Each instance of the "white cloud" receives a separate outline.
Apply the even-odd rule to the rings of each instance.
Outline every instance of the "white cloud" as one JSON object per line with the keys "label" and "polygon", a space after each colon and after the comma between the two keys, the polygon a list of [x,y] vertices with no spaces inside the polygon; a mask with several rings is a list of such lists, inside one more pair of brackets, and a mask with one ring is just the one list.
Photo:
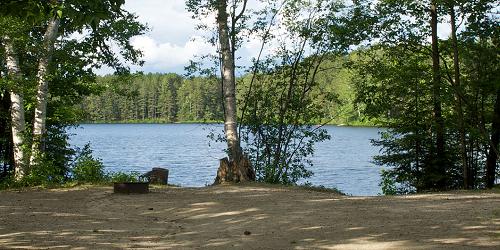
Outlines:
{"label": "white cloud", "polygon": [[[195,55],[204,55],[215,52],[215,48],[208,44],[202,37],[206,36],[206,32],[197,30],[196,27],[200,20],[191,19],[191,14],[186,9],[185,0],[127,0],[124,7],[128,11],[137,14],[139,22],[146,23],[151,30],[145,35],[133,38],[131,42],[134,47],[143,51],[144,58],[142,58],[145,62],[143,67],[132,66],[131,69],[146,72],[173,72],[182,74],[190,59],[195,59]],[[246,48],[242,48],[237,54],[243,59],[239,64],[248,65],[252,56],[256,56],[257,50],[254,43]],[[215,15],[210,15],[201,20],[202,23],[211,26],[215,21]],[[111,73],[109,70],[103,69],[98,73]]]}
{"label": "white cloud", "polygon": [[126,0],[124,7],[127,10],[137,15],[140,22],[148,24],[151,30],[147,35],[162,43],[168,42],[177,45],[181,45],[187,43],[192,35],[199,33],[195,28],[196,20],[191,19],[191,15],[185,8],[185,0]]}
{"label": "white cloud", "polygon": [[[135,14],[140,22],[147,24],[150,29],[145,35],[135,37],[131,40],[131,44],[136,48],[142,50],[144,57],[142,58],[145,62],[143,67],[131,66],[133,70],[148,72],[170,72],[183,73],[183,70],[191,58],[192,60],[196,54],[203,54],[212,51],[209,45],[205,43],[199,38],[203,33],[195,29],[198,21],[191,18],[191,14],[186,9],[185,4],[185,0],[126,0],[124,8],[128,11]],[[100,74],[107,74],[113,72],[108,68],[103,68],[96,71]]]}
{"label": "white cloud", "polygon": [[194,37],[183,45],[179,45],[168,42],[161,43],[149,36],[140,36],[132,39],[131,43],[136,48],[142,50],[144,55],[143,59],[145,62],[143,70],[149,72],[166,72],[173,71],[170,69],[179,69],[184,67],[188,63],[190,59],[193,59],[195,55],[207,54],[213,50],[211,46],[203,41],[200,37]]}

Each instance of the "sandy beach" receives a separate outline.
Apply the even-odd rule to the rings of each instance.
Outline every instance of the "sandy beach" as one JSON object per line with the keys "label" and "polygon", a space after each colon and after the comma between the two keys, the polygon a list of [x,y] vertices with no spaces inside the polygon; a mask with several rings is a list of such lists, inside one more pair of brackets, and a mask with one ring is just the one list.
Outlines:
{"label": "sandy beach", "polygon": [[45,249],[275,249],[481,249],[497,249],[500,245],[500,192],[459,192],[387,197],[349,197],[332,193],[257,184],[195,188],[154,187],[149,194],[125,195],[113,194],[112,187],[79,187],[67,189],[6,191],[0,191],[0,248]]}

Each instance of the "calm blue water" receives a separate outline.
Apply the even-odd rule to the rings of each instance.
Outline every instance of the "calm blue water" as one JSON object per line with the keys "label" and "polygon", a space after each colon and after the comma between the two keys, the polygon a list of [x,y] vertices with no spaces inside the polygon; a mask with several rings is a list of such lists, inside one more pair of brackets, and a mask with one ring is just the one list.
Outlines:
{"label": "calm blue water", "polygon": [[[226,144],[211,142],[206,135],[212,130],[218,132],[223,130],[223,125],[189,124],[86,124],[70,131],[73,135],[69,143],[80,148],[85,144],[90,142],[95,156],[101,159],[108,171],[133,171],[144,172],[148,171],[153,167],[165,167],[169,169],[169,183],[195,187],[204,186],[213,182],[218,166],[218,159],[224,157],[223,150]],[[381,193],[379,185],[381,168],[371,163],[372,157],[378,153],[378,148],[371,146],[370,139],[378,138],[379,128],[364,128],[325,126],[333,139],[318,144],[313,160],[314,165],[311,170],[316,174],[307,181],[315,185],[323,185],[327,187],[335,187],[349,194],[356,195],[376,195]]]}

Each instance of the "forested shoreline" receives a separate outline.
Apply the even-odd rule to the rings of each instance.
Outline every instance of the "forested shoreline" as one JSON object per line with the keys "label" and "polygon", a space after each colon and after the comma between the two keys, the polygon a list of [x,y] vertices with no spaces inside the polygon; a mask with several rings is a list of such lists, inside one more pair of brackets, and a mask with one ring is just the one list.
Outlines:
{"label": "forested shoreline", "polygon": [[[146,74],[139,74],[125,79],[110,75],[98,77],[96,86],[99,92],[83,99],[77,107],[82,110],[79,123],[223,123],[222,94],[220,79],[207,77],[188,77],[174,73],[148,73]],[[376,118],[367,118],[363,113],[363,104],[355,102],[355,94],[352,71],[344,65],[346,59],[336,58],[324,64],[335,64],[338,70],[322,72],[317,78],[320,90],[330,94],[336,98],[326,101],[317,99],[317,102],[321,102],[326,115],[313,123],[317,124],[343,125],[356,126],[376,126]],[[250,75],[238,77],[237,82],[238,94],[237,98],[240,105],[245,102],[243,89],[248,88]]]}

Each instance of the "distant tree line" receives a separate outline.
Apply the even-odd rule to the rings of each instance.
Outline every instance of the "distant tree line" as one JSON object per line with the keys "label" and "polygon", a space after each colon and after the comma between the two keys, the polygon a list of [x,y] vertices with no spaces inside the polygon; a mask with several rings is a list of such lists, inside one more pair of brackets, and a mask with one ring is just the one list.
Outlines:
{"label": "distant tree line", "polygon": [[80,105],[84,113],[81,120],[88,122],[155,122],[218,121],[222,120],[221,91],[217,79],[203,78],[185,78],[174,73],[164,74],[152,74],[140,75],[125,79],[114,76],[98,77],[98,83],[99,93],[86,98]]}
{"label": "distant tree line", "polygon": [[[173,73],[148,73],[126,78],[110,75],[97,78],[96,93],[85,98],[78,106],[82,112],[80,122],[101,123],[139,123],[158,122],[163,123],[186,122],[219,122],[223,120],[222,93],[220,79],[213,77],[187,77]],[[356,125],[374,125],[374,119],[368,119],[363,115],[362,107],[354,102],[355,96],[354,87],[351,83],[352,74],[349,68],[344,65],[348,58],[333,57],[329,60],[324,60],[322,68],[334,68],[336,69],[318,73],[317,80],[319,86],[311,96],[316,96],[315,102],[321,105],[325,116],[313,122],[318,124],[322,123]],[[250,84],[251,76],[246,75],[237,78],[237,86],[239,90],[237,98],[239,103],[245,103],[245,92]],[[324,102],[326,94],[330,95],[329,102]],[[319,91],[323,95],[318,95]]]}

